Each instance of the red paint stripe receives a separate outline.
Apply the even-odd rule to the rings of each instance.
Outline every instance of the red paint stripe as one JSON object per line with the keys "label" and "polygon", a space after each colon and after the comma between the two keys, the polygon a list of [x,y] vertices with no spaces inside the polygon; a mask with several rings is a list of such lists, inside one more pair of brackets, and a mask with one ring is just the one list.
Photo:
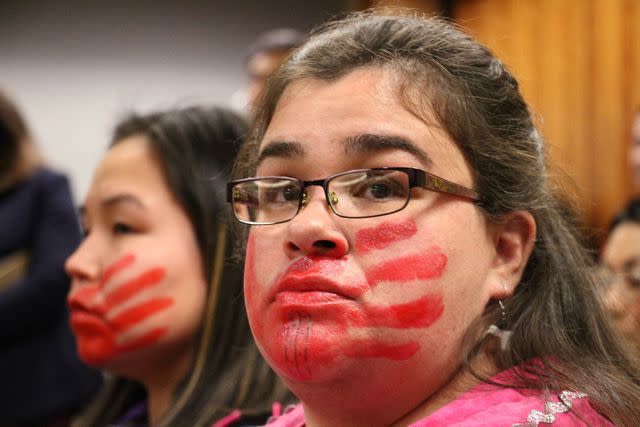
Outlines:
{"label": "red paint stripe", "polygon": [[123,269],[132,264],[135,260],[135,256],[132,254],[125,255],[105,269],[102,278],[102,283],[106,283],[113,276]]}
{"label": "red paint stripe", "polygon": [[118,346],[118,352],[125,352],[133,350],[153,344],[160,340],[168,332],[168,328],[156,328],[146,333],[140,337],[122,344]]}
{"label": "red paint stripe", "polygon": [[397,242],[409,239],[416,234],[417,228],[414,219],[408,219],[398,222],[384,222],[375,227],[360,230],[356,235],[355,246],[358,252],[362,253],[366,253],[370,251],[383,249]]}
{"label": "red paint stripe", "polygon": [[157,298],[135,306],[124,311],[113,319],[110,322],[115,330],[119,332],[122,332],[151,316],[159,312],[164,310],[173,304],[173,299],[166,297],[168,298]]}
{"label": "red paint stripe", "polygon": [[392,259],[377,266],[366,272],[367,281],[373,286],[383,281],[399,281],[426,280],[440,277],[444,271],[448,260],[446,256],[440,252],[433,251],[423,255],[414,255]]}
{"label": "red paint stripe", "polygon": [[413,356],[421,347],[417,342],[412,342],[401,344],[388,344],[375,339],[363,339],[351,341],[349,348],[345,351],[345,356],[358,359],[373,358],[383,358],[393,360],[406,360]]}
{"label": "red paint stripe", "polygon": [[359,327],[379,327],[402,328],[408,328],[429,327],[441,317],[444,311],[443,295],[434,294],[430,294],[418,299],[407,303],[388,306],[367,306],[363,312],[358,311],[358,316],[351,318],[352,325]]}
{"label": "red paint stripe", "polygon": [[155,268],[147,271],[135,278],[123,284],[105,297],[107,305],[112,308],[126,301],[146,289],[157,285],[165,276],[165,270],[161,268]]}

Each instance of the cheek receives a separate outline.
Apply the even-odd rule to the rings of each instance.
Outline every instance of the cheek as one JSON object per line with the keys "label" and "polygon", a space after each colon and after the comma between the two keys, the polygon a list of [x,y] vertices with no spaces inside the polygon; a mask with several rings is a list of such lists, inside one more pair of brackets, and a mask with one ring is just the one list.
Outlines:
{"label": "cheek", "polygon": [[250,232],[248,239],[245,259],[244,282],[244,290],[246,306],[251,328],[256,339],[260,342],[262,338],[262,323],[260,314],[259,301],[258,295],[260,286],[257,280],[255,269],[255,236]]}

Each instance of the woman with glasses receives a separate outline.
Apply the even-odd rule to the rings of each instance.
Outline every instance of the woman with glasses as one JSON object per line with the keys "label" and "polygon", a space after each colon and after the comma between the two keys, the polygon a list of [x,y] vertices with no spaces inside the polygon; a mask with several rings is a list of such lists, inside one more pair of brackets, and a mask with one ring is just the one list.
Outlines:
{"label": "woman with glasses", "polygon": [[605,244],[601,258],[602,266],[607,274],[608,282],[605,293],[605,303],[616,324],[618,329],[629,341],[633,347],[640,348],[640,199],[634,199],[622,210],[615,216],[609,228],[609,236]]}
{"label": "woman with glasses", "polygon": [[239,140],[245,136],[246,124],[235,114],[220,108],[193,107],[128,117],[116,127],[111,147],[97,168],[80,215],[85,237],[81,245],[66,262],[66,270],[72,278],[72,287],[68,297],[72,326],[82,361],[109,372],[107,384],[77,424],[85,427],[120,426],[220,427],[254,425],[271,415],[272,404],[287,397],[288,392],[260,356],[252,340],[242,300],[242,282],[239,268],[229,262],[231,246],[223,213],[223,189]]}
{"label": "woman with glasses", "polygon": [[263,355],[302,402],[269,426],[315,426],[566,425],[638,425],[640,421],[640,375],[623,348],[611,334],[588,271],[589,261],[566,220],[546,174],[543,140],[536,129],[514,78],[490,51],[453,26],[435,18],[387,16],[368,11],[318,28],[270,80],[251,139],[243,148],[237,168],[239,179],[228,184],[227,197],[238,220],[249,225],[246,243],[245,298],[252,331]]}

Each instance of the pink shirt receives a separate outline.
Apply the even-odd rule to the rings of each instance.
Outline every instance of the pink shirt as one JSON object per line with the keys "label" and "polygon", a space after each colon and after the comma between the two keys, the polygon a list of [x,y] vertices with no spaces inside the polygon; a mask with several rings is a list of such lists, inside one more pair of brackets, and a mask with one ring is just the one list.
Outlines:
{"label": "pink shirt", "polygon": [[[498,427],[502,426],[519,427],[544,425],[563,426],[614,426],[590,406],[587,394],[566,391],[557,396],[546,397],[540,392],[525,391],[494,386],[483,383],[466,392],[455,400],[423,419],[414,423],[409,427],[470,426]],[[270,420],[267,427],[305,427],[305,422],[302,404],[287,409],[282,416]],[[579,413],[583,421],[571,412],[570,408]],[[510,372],[506,370],[500,376]]]}

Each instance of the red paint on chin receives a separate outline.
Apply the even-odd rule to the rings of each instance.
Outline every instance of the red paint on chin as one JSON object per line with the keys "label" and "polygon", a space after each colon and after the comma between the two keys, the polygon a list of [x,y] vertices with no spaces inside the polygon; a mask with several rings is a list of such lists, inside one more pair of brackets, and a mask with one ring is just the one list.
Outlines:
{"label": "red paint on chin", "polygon": [[417,233],[416,223],[412,218],[397,222],[385,222],[375,227],[363,229],[357,232],[356,236],[355,245],[357,251],[363,254],[375,250],[383,249],[397,242],[409,239]]}
{"label": "red paint on chin", "polygon": [[78,349],[78,353],[81,359],[90,366],[99,366],[115,354],[116,346],[115,335],[108,325],[98,316],[82,311],[76,311],[71,314],[70,322],[77,341]]}
{"label": "red paint on chin", "polygon": [[361,340],[355,340],[350,343],[350,347],[345,351],[345,355],[349,357],[358,359],[373,358],[381,358],[400,361],[409,359],[420,349],[420,345],[416,342],[411,342],[399,344],[390,344],[374,339],[363,339]]}
{"label": "red paint on chin", "polygon": [[396,258],[385,262],[377,266],[366,272],[367,280],[372,287],[381,282],[403,282],[417,280],[426,280],[438,278],[442,275],[447,265],[448,259],[443,253],[438,250],[432,250],[425,254],[408,256]]}

